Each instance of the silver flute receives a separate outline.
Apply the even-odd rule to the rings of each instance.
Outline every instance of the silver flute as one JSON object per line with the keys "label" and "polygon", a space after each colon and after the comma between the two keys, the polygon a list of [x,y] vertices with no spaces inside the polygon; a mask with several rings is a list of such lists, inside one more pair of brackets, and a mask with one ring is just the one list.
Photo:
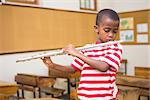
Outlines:
{"label": "silver flute", "polygon": [[[20,58],[17,60],[16,61],[16,62],[20,62],[29,61],[35,59],[46,57],[54,56],[58,55],[62,55],[67,54],[62,50],[55,50],[55,51],[47,53],[43,53],[36,55],[30,56],[28,57]],[[117,41],[110,41],[105,43],[97,44],[89,44],[82,47],[75,48],[77,49],[75,50],[83,50],[92,48],[101,47],[102,46],[114,44],[124,42],[121,40]]]}

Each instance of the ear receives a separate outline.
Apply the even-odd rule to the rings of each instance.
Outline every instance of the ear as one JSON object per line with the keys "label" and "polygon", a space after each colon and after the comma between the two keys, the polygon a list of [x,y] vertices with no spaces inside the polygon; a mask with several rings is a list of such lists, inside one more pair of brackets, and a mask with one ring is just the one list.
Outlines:
{"label": "ear", "polygon": [[98,33],[98,26],[96,24],[94,27],[95,32]]}

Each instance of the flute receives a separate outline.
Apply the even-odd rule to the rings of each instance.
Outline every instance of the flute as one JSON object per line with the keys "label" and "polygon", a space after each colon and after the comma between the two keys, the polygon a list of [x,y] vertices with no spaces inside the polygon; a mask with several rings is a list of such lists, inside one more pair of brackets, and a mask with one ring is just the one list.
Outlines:
{"label": "flute", "polygon": [[[57,50],[52,52],[40,54],[27,57],[23,58],[19,58],[16,62],[20,62],[29,61],[35,59],[46,57],[60,55],[62,55],[66,53],[62,50]],[[92,44],[88,45],[84,45],[86,46],[76,48],[77,50],[81,50],[93,48],[104,46],[114,44],[124,42],[121,40],[117,41],[110,41],[106,43],[96,44],[90,45]]]}

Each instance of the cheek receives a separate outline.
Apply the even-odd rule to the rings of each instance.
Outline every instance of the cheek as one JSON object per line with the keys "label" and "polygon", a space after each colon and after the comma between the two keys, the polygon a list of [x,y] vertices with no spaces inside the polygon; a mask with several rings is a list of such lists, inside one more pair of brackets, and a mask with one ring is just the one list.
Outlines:
{"label": "cheek", "polygon": [[117,35],[115,34],[114,33],[113,38],[116,38]]}
{"label": "cheek", "polygon": [[100,35],[102,35],[102,37],[107,37],[108,35],[108,33],[104,32]]}
{"label": "cheek", "polygon": [[107,34],[103,33],[99,33],[98,36],[100,39],[105,39],[107,36]]}

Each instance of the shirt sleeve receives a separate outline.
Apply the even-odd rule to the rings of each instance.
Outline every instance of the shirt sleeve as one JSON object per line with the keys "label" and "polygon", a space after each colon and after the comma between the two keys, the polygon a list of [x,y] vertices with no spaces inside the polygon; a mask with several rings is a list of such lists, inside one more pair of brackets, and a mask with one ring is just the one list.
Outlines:
{"label": "shirt sleeve", "polygon": [[[78,58],[76,57],[72,63],[71,64],[71,65],[75,70],[80,71],[81,71],[84,64],[84,62]],[[82,52],[81,51],[81,53],[82,53]]]}
{"label": "shirt sleeve", "polygon": [[110,70],[116,72],[117,72],[120,66],[121,66],[122,56],[122,46],[120,45],[116,45],[118,46],[114,48],[110,51],[112,52],[107,53],[106,55],[101,57],[100,60],[105,62],[110,66]]}

